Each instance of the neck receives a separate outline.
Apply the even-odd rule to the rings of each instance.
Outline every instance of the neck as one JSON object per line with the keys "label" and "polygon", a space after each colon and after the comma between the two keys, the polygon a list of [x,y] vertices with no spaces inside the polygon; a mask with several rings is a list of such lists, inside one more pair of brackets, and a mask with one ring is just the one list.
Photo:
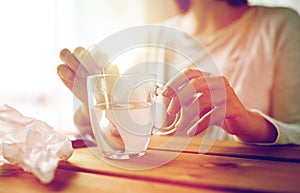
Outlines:
{"label": "neck", "polygon": [[233,7],[229,5],[224,1],[210,0],[191,0],[191,7],[187,13],[183,16],[182,29],[187,33],[191,35],[196,35],[200,37],[204,37],[229,25],[233,22],[240,18],[249,8],[246,4],[245,6]]}

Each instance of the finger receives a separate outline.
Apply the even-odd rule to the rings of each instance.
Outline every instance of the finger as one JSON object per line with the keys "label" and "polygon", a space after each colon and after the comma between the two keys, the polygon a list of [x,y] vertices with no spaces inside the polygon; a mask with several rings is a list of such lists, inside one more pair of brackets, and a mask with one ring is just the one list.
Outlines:
{"label": "finger", "polygon": [[76,59],[81,63],[83,63],[83,62],[88,54],[88,52],[85,48],[81,47],[78,47],[74,49],[73,54]]}
{"label": "finger", "polygon": [[105,73],[110,74],[119,75],[120,74],[118,66],[113,64],[108,64],[110,65],[107,65],[105,69]]}
{"label": "finger", "polygon": [[193,103],[191,102],[195,100],[195,97],[198,97],[198,95],[195,91],[193,87],[194,86],[190,84],[186,84],[183,88],[181,88],[171,100],[167,110],[168,115],[169,114],[175,114],[179,111],[181,107],[189,103]]}
{"label": "finger", "polygon": [[[182,106],[189,106],[194,100],[199,98],[201,95],[205,95],[205,97],[201,97],[207,104],[209,100],[212,105],[212,106],[216,106],[218,103],[222,103],[226,98],[226,94],[225,87],[223,90],[222,85],[222,83],[220,83],[220,78],[212,78],[211,82],[213,82],[213,84],[216,84],[214,89],[208,89],[208,87],[204,86],[198,86],[201,81],[195,80],[197,81],[192,81],[196,79],[194,79],[190,82],[181,88],[171,100],[170,104],[169,104],[167,112],[170,114],[176,114]],[[200,82],[197,84],[193,82],[195,82]]]}
{"label": "finger", "polygon": [[60,55],[61,60],[67,65],[75,72],[76,72],[80,64],[80,63],[69,50],[65,48],[66,49],[61,50]]}
{"label": "finger", "polygon": [[73,82],[70,82],[63,79],[61,79],[65,86],[72,92],[73,92]]}
{"label": "finger", "polygon": [[75,77],[75,73],[69,66],[65,64],[62,64],[58,66],[57,69],[57,73],[59,77],[63,80],[68,82],[72,82],[73,84]]}
{"label": "finger", "polygon": [[90,72],[89,73],[84,64],[85,63],[87,63],[88,58],[87,60],[88,53],[86,49],[82,47],[78,47],[74,49],[73,54],[73,55],[80,64],[78,67],[76,72],[78,77],[84,78],[92,74]]}
{"label": "finger", "polygon": [[194,136],[199,134],[209,127],[209,126],[213,126],[211,125],[222,127],[226,116],[226,105],[224,104],[213,109],[202,117],[196,125],[195,123],[195,126],[190,128],[187,132],[187,135],[190,136]]}
{"label": "finger", "polygon": [[108,62],[108,58],[97,46],[93,46],[87,50],[85,48],[81,47],[79,47],[74,50],[74,54],[76,58],[80,61],[84,68],[88,73],[90,75],[102,73],[104,73],[104,69]]}
{"label": "finger", "polygon": [[205,93],[209,93],[206,98],[206,99],[211,98],[211,100],[213,105],[217,105],[218,103],[222,103],[226,98],[226,88],[229,87],[228,82],[223,78],[225,77],[217,76],[206,76],[208,77],[200,76],[202,77],[192,79],[178,90],[175,97],[173,97],[168,108],[168,113],[170,114],[174,114],[178,112],[180,108],[184,105],[187,106],[193,102],[195,98],[200,96],[200,95]]}
{"label": "finger", "polygon": [[[75,96],[84,103],[86,103],[86,87],[85,80],[84,78],[76,77],[76,76],[73,70],[68,66],[64,64],[57,66],[57,73],[59,77],[60,77],[62,81],[69,90],[72,91]],[[75,84],[75,76],[76,78],[76,87]]]}
{"label": "finger", "polygon": [[64,64],[57,66],[57,73],[60,78],[67,88],[72,92],[73,92],[74,80],[75,76],[73,70],[71,68]]}
{"label": "finger", "polygon": [[196,92],[200,93],[205,92],[212,92],[213,90],[220,89],[225,90],[225,89],[229,84],[226,78],[222,76],[216,76],[211,74],[209,75],[201,76],[190,80],[190,85],[191,83],[195,91]]}
{"label": "finger", "polygon": [[[216,89],[224,88],[229,85],[227,80],[225,77],[221,76],[216,76],[210,73],[202,72],[201,72],[197,70],[190,69],[186,69],[188,70],[183,71],[183,73],[179,74],[176,76],[170,81],[162,92],[163,96],[167,97],[171,97],[178,93],[181,90],[187,85],[194,89],[189,89],[190,93],[186,93],[189,95],[193,94],[191,92],[192,90],[194,93],[198,93],[207,92],[211,90]],[[192,87],[189,85],[191,83]]]}
{"label": "finger", "polygon": [[200,110],[198,104],[192,104],[191,106],[185,107],[181,109],[181,115],[175,126],[176,130],[183,131],[183,130],[187,130],[193,121],[193,120],[198,119],[199,119]]}
{"label": "finger", "polygon": [[174,96],[177,91],[190,80],[194,78],[199,77],[203,75],[203,73],[198,70],[192,69],[186,69],[179,73],[171,79],[169,80],[164,89],[162,92],[162,95],[166,97],[170,97]]}
{"label": "finger", "polygon": [[86,66],[90,66],[85,64],[90,63],[94,61],[91,61],[88,51],[85,48],[81,47],[76,47],[73,52],[73,56],[75,57],[78,62],[79,60],[80,66],[77,68],[77,72],[78,76],[83,77],[87,77],[87,76],[92,74],[87,68],[86,70]]}
{"label": "finger", "polygon": [[179,120],[175,126],[176,127],[182,129],[187,129],[190,125],[191,127],[192,120],[196,118],[198,119],[210,111],[213,107],[210,102],[209,97],[207,97],[208,94],[204,95],[202,95],[195,100],[189,106],[185,107],[182,108],[182,115]]}

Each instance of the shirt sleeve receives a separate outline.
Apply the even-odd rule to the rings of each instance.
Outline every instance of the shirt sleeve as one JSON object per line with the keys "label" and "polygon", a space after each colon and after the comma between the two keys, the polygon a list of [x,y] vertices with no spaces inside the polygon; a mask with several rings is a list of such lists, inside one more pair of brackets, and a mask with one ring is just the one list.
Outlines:
{"label": "shirt sleeve", "polygon": [[270,34],[272,41],[273,50],[272,54],[276,61],[274,73],[274,78],[272,88],[270,94],[270,104],[271,108],[268,114],[256,109],[251,111],[258,113],[267,120],[274,125],[277,130],[278,135],[276,139],[273,143],[255,143],[253,144],[262,145],[287,144],[300,144],[300,102],[299,98],[300,94],[300,23],[300,16],[295,12],[289,9],[280,8],[275,10],[275,14],[273,14],[272,23],[271,25],[273,34]]}
{"label": "shirt sleeve", "polygon": [[261,145],[267,145],[286,144],[296,144],[300,145],[300,124],[298,123],[286,123],[278,120],[260,111],[256,110],[252,110],[253,112],[257,112],[258,113],[268,121],[272,124],[273,124],[276,129],[278,134],[276,140],[272,143],[256,143],[254,144]]}
{"label": "shirt sleeve", "polygon": [[270,115],[276,119],[280,120],[284,122],[291,123],[300,122],[300,105],[299,101],[300,91],[300,35],[300,17],[294,12],[285,10],[284,15],[278,25],[273,27],[278,29],[275,38],[275,42],[274,55],[276,63],[274,74],[274,79],[273,88],[271,92],[271,105],[272,107]]}
{"label": "shirt sleeve", "polygon": [[276,63],[273,88],[271,92],[271,104],[272,108],[269,116],[262,113],[259,113],[273,124],[277,128],[278,136],[275,143],[282,144],[294,143],[295,144],[300,144],[300,102],[299,98],[300,94],[300,32],[300,17],[294,11],[286,9],[282,12],[282,16],[279,20],[277,28],[278,30],[276,38],[275,51]]}

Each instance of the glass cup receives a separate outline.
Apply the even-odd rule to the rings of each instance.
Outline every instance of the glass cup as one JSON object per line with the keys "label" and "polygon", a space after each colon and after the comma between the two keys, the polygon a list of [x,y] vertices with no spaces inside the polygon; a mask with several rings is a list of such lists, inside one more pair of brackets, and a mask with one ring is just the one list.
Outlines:
{"label": "glass cup", "polygon": [[97,144],[97,146],[104,157],[115,159],[128,159],[144,155],[150,140],[150,137],[153,131],[162,135],[171,133],[174,131],[174,127],[177,117],[168,127],[154,128],[155,116],[155,106],[158,88],[156,75],[152,74],[123,74],[119,75],[105,74],[87,76],[88,105],[92,128]]}

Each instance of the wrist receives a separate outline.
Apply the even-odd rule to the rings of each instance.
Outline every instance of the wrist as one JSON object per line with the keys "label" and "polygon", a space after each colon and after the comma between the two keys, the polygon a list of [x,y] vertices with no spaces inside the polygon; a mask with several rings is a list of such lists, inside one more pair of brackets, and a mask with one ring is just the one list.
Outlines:
{"label": "wrist", "polygon": [[259,114],[255,112],[249,111],[248,111],[242,116],[241,116],[236,120],[234,120],[238,122],[235,125],[233,133],[242,141],[250,143],[270,143],[275,142],[278,135],[277,130],[274,125]]}

